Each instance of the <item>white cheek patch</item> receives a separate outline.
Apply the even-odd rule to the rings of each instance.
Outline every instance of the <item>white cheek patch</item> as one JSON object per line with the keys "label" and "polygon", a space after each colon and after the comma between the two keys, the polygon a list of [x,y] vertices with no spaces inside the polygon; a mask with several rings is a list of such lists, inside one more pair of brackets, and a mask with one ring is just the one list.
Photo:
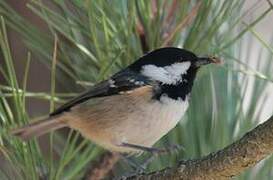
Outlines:
{"label": "white cheek patch", "polygon": [[162,82],[164,84],[177,84],[177,83],[182,81],[182,75],[186,73],[189,68],[191,64],[188,60],[187,62],[176,63],[169,66],[160,67],[153,65],[146,65],[142,68],[141,72],[143,75],[155,80]]}

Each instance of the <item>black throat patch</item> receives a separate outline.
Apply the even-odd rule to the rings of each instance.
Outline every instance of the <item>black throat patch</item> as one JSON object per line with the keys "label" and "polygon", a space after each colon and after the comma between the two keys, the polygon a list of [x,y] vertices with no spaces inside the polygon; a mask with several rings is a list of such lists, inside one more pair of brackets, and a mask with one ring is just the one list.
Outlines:
{"label": "black throat patch", "polygon": [[197,70],[196,68],[190,68],[187,72],[186,74],[182,75],[182,79],[184,80],[174,85],[170,84],[159,84],[157,88],[155,90],[155,94],[154,98],[158,100],[160,100],[160,99],[162,95],[166,95],[171,98],[176,100],[179,99],[185,100],[187,95],[189,95],[192,89],[193,83],[196,76]]}

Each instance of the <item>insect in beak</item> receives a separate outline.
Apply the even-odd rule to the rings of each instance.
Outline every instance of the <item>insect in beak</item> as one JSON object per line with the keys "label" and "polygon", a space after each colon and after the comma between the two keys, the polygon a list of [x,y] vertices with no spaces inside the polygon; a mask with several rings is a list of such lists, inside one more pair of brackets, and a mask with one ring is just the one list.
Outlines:
{"label": "insect in beak", "polygon": [[224,62],[218,58],[214,56],[209,56],[207,57],[199,57],[195,63],[194,62],[195,67],[199,67],[203,65],[211,64],[212,63],[217,64],[221,64]]}

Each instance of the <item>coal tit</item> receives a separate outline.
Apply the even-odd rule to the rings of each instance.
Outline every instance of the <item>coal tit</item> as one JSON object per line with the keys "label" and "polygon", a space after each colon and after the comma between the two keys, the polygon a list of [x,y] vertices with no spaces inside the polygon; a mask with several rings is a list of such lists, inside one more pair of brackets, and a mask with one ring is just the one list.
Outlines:
{"label": "coal tit", "polygon": [[185,113],[189,105],[189,101],[190,95],[197,71],[201,66],[212,63],[219,63],[218,59],[211,57],[206,57],[202,58],[198,57],[193,53],[184,49],[170,47],[155,50],[145,55],[126,68],[115,74],[110,78],[95,85],[91,89],[66,103],[51,113],[47,119],[32,123],[24,127],[13,130],[13,134],[18,136],[25,140],[35,136],[39,136],[47,132],[64,127],[69,127],[80,132],[86,138],[110,151],[132,153],[140,151],[133,146],[147,147],[151,147],[163,136],[173,129]]}

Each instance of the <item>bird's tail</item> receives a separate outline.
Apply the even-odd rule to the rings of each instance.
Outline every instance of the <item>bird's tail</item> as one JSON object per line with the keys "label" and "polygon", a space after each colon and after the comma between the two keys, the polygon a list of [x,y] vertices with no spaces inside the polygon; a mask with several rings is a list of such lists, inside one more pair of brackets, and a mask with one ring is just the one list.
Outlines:
{"label": "bird's tail", "polygon": [[67,126],[67,125],[63,119],[61,118],[52,118],[50,117],[43,120],[31,123],[30,124],[20,128],[12,130],[11,133],[14,135],[19,137],[24,140],[28,140],[31,138],[40,136],[50,131],[54,130]]}

